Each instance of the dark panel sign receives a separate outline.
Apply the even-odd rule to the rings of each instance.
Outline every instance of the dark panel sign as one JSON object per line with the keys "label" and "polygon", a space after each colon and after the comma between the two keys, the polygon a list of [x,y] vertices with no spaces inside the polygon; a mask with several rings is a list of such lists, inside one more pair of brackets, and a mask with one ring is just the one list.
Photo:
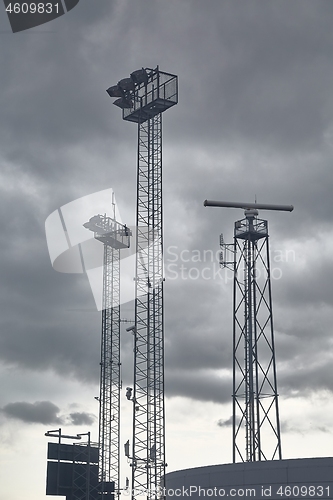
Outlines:
{"label": "dark panel sign", "polygon": [[74,452],[75,454],[75,461],[86,462],[98,464],[98,447],[91,447],[76,445],[75,446],[68,444],[61,444],[49,442],[48,445],[48,453],[47,457],[49,460],[72,461],[74,460]]}

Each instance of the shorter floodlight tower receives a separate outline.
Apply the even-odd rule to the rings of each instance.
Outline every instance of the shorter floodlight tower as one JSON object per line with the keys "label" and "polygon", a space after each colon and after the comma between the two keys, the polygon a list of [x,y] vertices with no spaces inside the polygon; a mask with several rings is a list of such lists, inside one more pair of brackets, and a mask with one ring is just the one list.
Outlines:
{"label": "shorter floodlight tower", "polygon": [[102,214],[94,216],[83,226],[94,232],[94,237],[104,244],[103,273],[103,296],[100,374],[99,419],[99,475],[100,491],[104,498],[118,497],[120,489],[120,403],[121,377],[120,342],[120,249],[129,248],[131,232],[128,227],[117,222],[114,215],[113,219]]}
{"label": "shorter floodlight tower", "polygon": [[[245,218],[235,222],[233,245],[225,244],[221,234],[221,266],[231,267],[234,272],[233,311],[233,461],[254,461],[282,459],[281,444],[274,339],[271,288],[271,278],[269,254],[268,225],[267,220],[258,219],[258,209],[269,210],[292,211],[294,206],[212,201],[206,200],[203,206],[241,208],[245,210]],[[228,249],[233,257],[228,260]]]}

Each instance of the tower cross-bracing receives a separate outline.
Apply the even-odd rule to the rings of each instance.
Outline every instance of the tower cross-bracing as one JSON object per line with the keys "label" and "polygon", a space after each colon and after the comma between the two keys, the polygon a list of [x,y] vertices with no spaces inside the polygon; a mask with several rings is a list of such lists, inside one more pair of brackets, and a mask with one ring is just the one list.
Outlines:
{"label": "tower cross-bracing", "polygon": [[164,340],[163,295],[163,232],[162,207],[162,112],[176,104],[178,100],[177,76],[160,71],[158,67],[154,69],[143,68],[132,73],[130,77],[119,81],[117,85],[110,87],[107,91],[111,97],[119,97],[114,103],[123,109],[123,119],[138,123],[137,180],[136,247],[136,294],[135,298],[134,353],[133,429],[132,456],[132,493],[133,499],[138,491],[145,491],[147,499],[160,498],[164,484],[165,466],[165,422],[164,399]]}
{"label": "tower cross-bracing", "polygon": [[100,489],[103,498],[116,492],[114,496],[119,497],[120,483],[120,401],[121,379],[120,344],[120,250],[130,246],[130,231],[126,226],[105,215],[95,215],[83,226],[94,232],[94,238],[103,243],[103,293],[100,373],[99,418],[99,477]]}
{"label": "tower cross-bracing", "polygon": [[294,207],[287,205],[270,205],[251,203],[216,202],[206,200],[204,206],[232,207],[245,209],[245,218],[235,222],[233,245],[225,244],[221,235],[221,266],[233,268],[234,274],[233,307],[233,462],[282,459],[274,339],[268,225],[267,220],[258,219],[258,209],[292,211]]}

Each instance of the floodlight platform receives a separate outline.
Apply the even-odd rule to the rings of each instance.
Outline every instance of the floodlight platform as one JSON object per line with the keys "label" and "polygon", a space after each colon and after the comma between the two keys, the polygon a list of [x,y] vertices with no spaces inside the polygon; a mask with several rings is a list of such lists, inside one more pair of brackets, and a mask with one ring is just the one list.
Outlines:
{"label": "floodlight platform", "polygon": [[176,75],[160,71],[157,66],[157,68],[153,70],[147,70],[149,77],[148,83],[143,83],[136,87],[132,95],[132,107],[123,109],[123,119],[127,121],[138,123],[142,123],[172,107],[178,103],[178,80]]}

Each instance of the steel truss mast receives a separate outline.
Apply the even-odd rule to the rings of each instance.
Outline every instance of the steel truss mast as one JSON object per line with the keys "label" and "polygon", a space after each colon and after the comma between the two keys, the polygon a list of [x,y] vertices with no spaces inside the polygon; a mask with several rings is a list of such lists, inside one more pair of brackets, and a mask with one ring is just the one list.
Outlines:
{"label": "steel truss mast", "polygon": [[99,414],[99,476],[100,490],[103,495],[112,494],[119,495],[120,485],[120,469],[119,464],[120,460],[120,401],[121,379],[120,344],[120,250],[130,246],[130,233],[129,229],[112,218],[106,216],[98,215],[91,218],[89,222],[83,225],[94,232],[94,237],[103,243],[103,296],[100,377]]}
{"label": "steel truss mast", "polygon": [[164,334],[163,311],[163,252],[162,201],[162,112],[176,104],[178,99],[177,76],[161,72],[158,67],[154,69],[143,68],[132,73],[130,78],[126,78],[107,90],[111,97],[120,97],[113,103],[123,109],[123,119],[138,124],[137,194],[136,239],[136,287],[134,339],[135,344],[134,353],[133,429],[132,458],[132,494],[134,498],[137,491],[142,490],[147,491],[147,498],[160,498],[164,484],[165,466],[165,423],[164,400]]}

